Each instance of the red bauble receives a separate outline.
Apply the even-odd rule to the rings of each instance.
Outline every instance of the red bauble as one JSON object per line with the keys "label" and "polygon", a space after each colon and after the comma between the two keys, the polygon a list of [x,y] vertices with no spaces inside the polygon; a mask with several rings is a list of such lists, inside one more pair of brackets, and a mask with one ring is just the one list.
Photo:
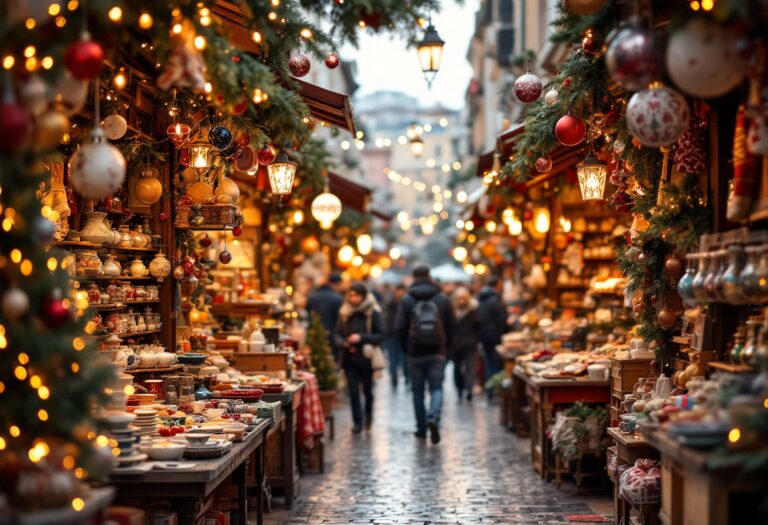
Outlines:
{"label": "red bauble", "polygon": [[210,238],[206,233],[205,236],[199,240],[199,245],[204,248],[207,248],[211,246],[212,242]]}
{"label": "red bauble", "polygon": [[238,237],[242,234],[242,230],[241,226],[237,225],[239,226],[235,226],[232,231],[233,235],[233,236]]}
{"label": "red bauble", "polygon": [[567,88],[569,87],[571,83],[571,79],[567,77],[567,78],[564,79],[561,84],[561,88]]}
{"label": "red bauble", "polygon": [[671,278],[675,279],[680,277],[684,270],[684,263],[680,258],[673,254],[668,257],[665,261],[665,268]]}
{"label": "red bauble", "polygon": [[67,68],[74,77],[79,80],[91,80],[97,77],[103,66],[105,55],[103,48],[97,43],[91,40],[90,35],[85,31],[81,36],[79,40],[71,44],[64,53],[64,61]]}
{"label": "red bauble", "polygon": [[232,106],[231,110],[232,114],[238,116],[243,114],[248,108],[248,100],[243,99]]}
{"label": "red bauble", "polygon": [[582,40],[582,47],[585,53],[592,55],[596,54],[602,47],[593,36],[585,36]]}
{"label": "red bauble", "polygon": [[525,210],[523,213],[523,219],[526,220],[531,220],[533,217],[533,212],[530,210]]}
{"label": "red bauble", "polygon": [[660,327],[664,329],[669,329],[673,327],[677,322],[678,316],[675,312],[668,308],[664,308],[658,312],[657,317],[658,322]]}
{"label": "red bauble", "polygon": [[62,291],[56,288],[50,296],[44,299],[41,305],[39,315],[45,326],[51,329],[55,329],[71,321],[70,312],[68,306],[70,301],[65,301]]}
{"label": "red bauble", "polygon": [[334,69],[338,67],[340,64],[340,60],[339,58],[336,54],[332,53],[326,57],[325,62],[326,67],[330,69]]}
{"label": "red bauble", "polygon": [[555,126],[555,135],[557,139],[562,145],[569,146],[574,146],[582,142],[586,133],[586,126],[583,120],[578,117],[571,115],[565,115],[558,120]]}
{"label": "red bauble", "polygon": [[552,161],[551,157],[547,156],[545,157],[541,157],[537,158],[534,164],[535,169],[540,173],[546,173],[550,171],[553,165],[553,161]]}
{"label": "red bauble", "polygon": [[20,105],[12,101],[6,101],[0,105],[0,150],[9,151],[20,147],[30,136],[32,129],[32,123],[26,110]]}
{"label": "red bauble", "polygon": [[514,90],[517,97],[522,103],[530,103],[538,99],[542,92],[542,84],[540,79],[529,70],[526,74],[522,75],[515,80],[514,85]]}
{"label": "red bauble", "polygon": [[258,160],[260,165],[269,165],[273,163],[278,153],[276,148],[269,143],[259,150],[258,155]]}
{"label": "red bauble", "polygon": [[182,269],[186,277],[189,277],[193,275],[195,269],[195,265],[193,261],[189,257],[185,257],[181,264]]}
{"label": "red bauble", "polygon": [[162,212],[159,214],[159,218],[162,222],[163,221],[167,220],[167,214],[166,212]]}
{"label": "red bauble", "polygon": [[302,77],[306,75],[310,70],[311,65],[309,59],[305,55],[301,54],[296,54],[290,57],[288,66],[290,71],[293,76],[298,77]]}
{"label": "red bauble", "polygon": [[223,264],[228,264],[230,263],[232,259],[232,255],[229,251],[225,250],[223,250],[219,255],[219,261]]}
{"label": "red bauble", "polygon": [[361,18],[365,25],[370,27],[375,30],[379,29],[381,25],[381,13],[377,10],[373,10],[369,12],[361,10]]}

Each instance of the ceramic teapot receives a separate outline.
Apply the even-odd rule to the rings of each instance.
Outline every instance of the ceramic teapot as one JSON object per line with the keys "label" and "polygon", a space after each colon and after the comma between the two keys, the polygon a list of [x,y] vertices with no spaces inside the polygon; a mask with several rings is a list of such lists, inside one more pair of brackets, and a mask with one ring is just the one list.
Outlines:
{"label": "ceramic teapot", "polygon": [[90,242],[94,244],[101,245],[105,243],[109,239],[111,232],[104,222],[107,214],[103,212],[90,211],[85,213],[87,222],[80,232],[80,237],[82,241]]}
{"label": "ceramic teapot", "polygon": [[140,366],[144,368],[150,368],[154,367],[158,365],[160,361],[160,357],[159,353],[153,352],[150,348],[145,346],[140,350],[139,354],[139,358]]}
{"label": "ceramic teapot", "polygon": [[136,277],[143,277],[148,275],[149,271],[145,265],[141,258],[137,257],[131,262],[130,268],[129,268],[131,276]]}
{"label": "ceramic teapot", "polygon": [[116,260],[114,256],[110,254],[106,256],[105,260],[102,263],[102,268],[104,276],[115,277],[120,276],[122,269],[120,263]]}

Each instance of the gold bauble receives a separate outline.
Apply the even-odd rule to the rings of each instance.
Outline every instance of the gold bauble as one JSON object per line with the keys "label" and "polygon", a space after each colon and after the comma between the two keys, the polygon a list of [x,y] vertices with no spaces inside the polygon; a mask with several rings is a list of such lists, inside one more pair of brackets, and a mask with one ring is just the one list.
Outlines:
{"label": "gold bauble", "polygon": [[38,118],[35,130],[35,143],[41,149],[48,149],[56,147],[70,128],[70,122],[67,116],[61,112],[56,110],[52,110],[45,113]]}
{"label": "gold bauble", "polygon": [[219,197],[226,196],[230,198],[229,203],[235,203],[239,199],[240,193],[239,187],[235,181],[227,177],[222,177],[216,190],[217,201],[223,202]]}
{"label": "gold bauble", "polygon": [[187,185],[195,183],[198,179],[198,174],[195,169],[190,167],[185,169],[181,172],[180,176],[182,183]]}
{"label": "gold bauble", "polygon": [[199,181],[190,185],[187,189],[187,193],[194,203],[198,204],[202,204],[213,199],[213,192],[211,187],[203,181]]}
{"label": "gold bauble", "polygon": [[320,248],[320,244],[318,240],[315,236],[309,236],[302,239],[300,246],[302,252],[308,254],[313,254],[317,252]]}
{"label": "gold bauble", "polygon": [[150,205],[154,204],[159,201],[162,196],[163,189],[162,184],[154,175],[157,170],[149,169],[141,170],[141,175],[134,188],[134,193],[138,200],[145,204]]}

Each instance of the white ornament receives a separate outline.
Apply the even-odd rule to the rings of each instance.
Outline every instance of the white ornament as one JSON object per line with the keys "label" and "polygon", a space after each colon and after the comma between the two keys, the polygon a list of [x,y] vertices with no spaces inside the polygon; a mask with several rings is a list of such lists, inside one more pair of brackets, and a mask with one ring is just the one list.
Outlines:
{"label": "white ornament", "polygon": [[125,178],[126,170],[126,161],[118,149],[106,141],[103,130],[97,127],[92,129],[89,141],[83,144],[73,155],[70,159],[70,176],[73,187],[77,193],[87,199],[101,199],[117,192],[121,187]]}
{"label": "white ornament", "polygon": [[72,116],[82,110],[87,99],[88,93],[88,83],[74,78],[68,71],[64,71],[53,89],[54,102],[59,105],[62,111],[68,116]]}
{"label": "white ornament", "polygon": [[545,95],[544,99],[546,104],[549,106],[553,105],[557,100],[559,94],[557,90],[553,89],[550,89]]}
{"label": "white ornament", "polygon": [[47,109],[48,103],[48,88],[44,81],[37,75],[32,75],[23,85],[20,90],[20,98],[26,108],[33,116],[38,117]]}
{"label": "white ornament", "polygon": [[686,26],[672,34],[667,48],[666,61],[668,73],[678,87],[683,91],[694,96],[706,98],[718,97],[727,93],[738,85],[744,77],[747,67],[746,61],[737,48],[738,32],[702,18],[694,18]]}
{"label": "white ornament", "polygon": [[126,134],[128,127],[126,119],[122,116],[118,114],[112,114],[103,119],[102,126],[106,137],[111,140],[118,140]]}
{"label": "white ornament", "polygon": [[626,110],[626,118],[627,126],[632,135],[645,147],[662,147],[672,145],[688,127],[689,121],[689,109],[686,99],[676,91],[670,88],[661,87],[647,89],[637,92],[631,97]]}
{"label": "white ornament", "polygon": [[10,320],[17,320],[23,316],[29,309],[29,299],[27,294],[19,288],[15,287],[6,291],[3,295],[1,305],[3,315]]}
{"label": "white ornament", "polygon": [[339,198],[326,190],[316,197],[311,204],[311,214],[320,224],[321,228],[326,229],[330,229],[335,221],[342,214],[342,204]]}

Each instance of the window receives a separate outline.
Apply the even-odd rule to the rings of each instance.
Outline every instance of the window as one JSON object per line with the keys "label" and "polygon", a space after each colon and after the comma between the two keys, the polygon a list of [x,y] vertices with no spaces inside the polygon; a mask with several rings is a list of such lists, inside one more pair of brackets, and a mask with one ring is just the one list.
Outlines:
{"label": "window", "polygon": [[504,28],[499,30],[497,36],[497,61],[500,67],[510,67],[512,64],[512,58],[514,53],[515,33],[514,28]]}
{"label": "window", "polygon": [[513,0],[499,0],[498,12],[499,20],[502,24],[511,24],[513,21],[513,17],[514,7]]}
{"label": "window", "polygon": [[435,146],[435,152],[434,157],[438,159],[441,157],[442,149],[441,144],[440,146],[439,144]]}

